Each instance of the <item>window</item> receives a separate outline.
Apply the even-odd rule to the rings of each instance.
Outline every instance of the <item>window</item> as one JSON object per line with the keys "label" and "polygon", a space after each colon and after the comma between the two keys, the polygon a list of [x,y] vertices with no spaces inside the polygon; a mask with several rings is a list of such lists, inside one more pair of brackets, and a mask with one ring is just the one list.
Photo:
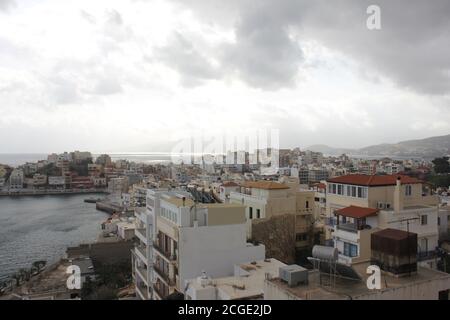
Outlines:
{"label": "window", "polygon": [[251,207],[249,207],[249,219],[253,219],[253,208]]}
{"label": "window", "polygon": [[352,195],[350,196],[355,197],[356,197],[356,187],[354,186],[352,186]]}
{"label": "window", "polygon": [[421,218],[421,225],[427,225],[427,215],[422,215]]}
{"label": "window", "polygon": [[358,187],[357,189],[358,193],[358,198],[362,198],[363,196],[362,187]]}
{"label": "window", "polygon": [[306,209],[309,209],[309,201],[306,201],[305,205]]}
{"label": "window", "polygon": [[441,222],[440,217],[436,218],[439,220],[437,220],[438,222],[438,226],[442,225],[441,224]]}
{"label": "window", "polygon": [[338,185],[338,194],[341,195],[343,194],[343,186],[342,185]]}
{"label": "window", "polygon": [[406,185],[405,191],[405,195],[407,196],[411,196],[412,194],[412,186],[410,185]]}
{"label": "window", "polygon": [[344,255],[350,257],[356,257],[358,253],[357,254],[358,249],[356,245],[345,242],[344,243]]}
{"label": "window", "polygon": [[296,234],[296,241],[307,241],[308,239],[308,238],[307,234],[303,233],[298,233],[300,234]]}
{"label": "window", "polygon": [[336,194],[336,184],[332,184],[332,193],[335,194]]}
{"label": "window", "polygon": [[260,219],[260,209],[257,209],[257,218]]}

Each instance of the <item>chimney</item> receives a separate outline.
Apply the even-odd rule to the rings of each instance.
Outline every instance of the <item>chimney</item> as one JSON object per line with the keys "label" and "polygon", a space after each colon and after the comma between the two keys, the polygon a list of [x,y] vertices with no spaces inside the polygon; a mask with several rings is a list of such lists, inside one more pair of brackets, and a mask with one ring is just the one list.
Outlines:
{"label": "chimney", "polygon": [[402,189],[401,178],[402,177],[398,176],[396,182],[396,184],[394,192],[394,208],[395,212],[398,212],[403,210],[403,196]]}

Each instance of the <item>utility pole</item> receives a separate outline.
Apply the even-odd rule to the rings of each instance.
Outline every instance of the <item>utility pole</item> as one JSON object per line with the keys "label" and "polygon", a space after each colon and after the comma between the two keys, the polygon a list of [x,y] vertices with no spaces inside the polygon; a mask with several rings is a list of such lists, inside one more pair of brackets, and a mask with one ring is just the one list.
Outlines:
{"label": "utility pole", "polygon": [[414,217],[416,218],[407,218],[394,221],[390,221],[389,224],[397,223],[401,223],[406,222],[407,224],[407,239],[408,257],[408,266],[409,276],[411,276],[411,266],[410,239],[410,233],[409,229],[410,221],[419,220],[419,217]]}

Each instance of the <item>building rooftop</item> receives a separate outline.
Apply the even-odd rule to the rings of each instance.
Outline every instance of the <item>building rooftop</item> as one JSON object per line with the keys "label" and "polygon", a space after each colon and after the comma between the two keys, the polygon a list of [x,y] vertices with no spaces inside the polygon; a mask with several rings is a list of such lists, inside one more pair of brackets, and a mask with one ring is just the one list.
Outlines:
{"label": "building rooftop", "polygon": [[377,215],[379,211],[378,209],[368,208],[366,207],[350,206],[335,211],[335,214],[347,217],[358,219]]}
{"label": "building rooftop", "polygon": [[[251,263],[247,263],[236,265],[238,274],[234,276],[212,279],[208,285],[213,286],[219,291],[221,297],[225,297],[231,300],[246,299],[262,299],[264,296],[264,282],[267,273],[273,276],[278,276],[279,268],[285,266],[285,264],[275,259],[267,259],[265,260],[258,261]],[[191,281],[190,286],[198,290],[202,290],[202,285],[197,281]]]}
{"label": "building rooftop", "polygon": [[277,182],[269,181],[257,181],[255,182],[246,182],[244,185],[244,187],[249,188],[262,189],[266,190],[289,189],[289,186]]}
{"label": "building rooftop", "polygon": [[395,185],[399,177],[402,184],[415,184],[424,183],[421,180],[404,175],[373,175],[355,174],[347,175],[329,179],[326,182],[337,183],[364,186],[386,186]]}
{"label": "building rooftop", "polygon": [[408,239],[411,235],[412,234],[402,230],[387,228],[389,229],[384,229],[375,233],[374,234],[381,237],[396,240],[401,240]]}
{"label": "building rooftop", "polygon": [[168,197],[163,199],[165,200],[165,201],[174,205],[180,208],[181,207],[189,207],[194,205],[195,203],[194,201],[189,198],[185,198],[183,201],[183,198],[175,197]]}
{"label": "building rooftop", "polygon": [[224,187],[235,187],[239,186],[237,183],[233,182],[226,182],[221,185]]}
{"label": "building rooftop", "polygon": [[[422,267],[418,267],[417,273],[407,277],[397,277],[383,271],[382,272],[381,290],[372,290],[368,289],[366,283],[369,276],[366,272],[367,268],[370,264],[369,262],[362,262],[353,265],[353,269],[359,274],[362,280],[354,280],[336,277],[336,282],[334,286],[325,287],[320,285],[320,276],[317,270],[309,272],[309,281],[307,285],[300,285],[296,287],[289,287],[288,284],[278,278],[274,278],[268,281],[282,290],[299,299],[310,300],[336,300],[365,299],[370,298],[371,295],[376,295],[381,292],[393,290],[400,288],[429,282],[433,280],[445,282],[450,285],[450,275],[442,272]],[[322,275],[322,280],[328,280],[330,276]]]}

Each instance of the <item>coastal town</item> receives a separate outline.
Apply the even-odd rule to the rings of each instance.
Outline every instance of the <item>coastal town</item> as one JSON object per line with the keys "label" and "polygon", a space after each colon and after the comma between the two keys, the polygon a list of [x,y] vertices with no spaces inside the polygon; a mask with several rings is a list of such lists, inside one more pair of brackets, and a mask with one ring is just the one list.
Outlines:
{"label": "coastal town", "polygon": [[[448,203],[448,184],[445,179],[450,173],[449,158],[423,159],[362,159],[344,155],[327,157],[323,153],[296,149],[240,151],[214,156],[214,163],[204,161],[212,155],[202,155],[200,163],[136,163],[125,159],[114,160],[107,154],[94,156],[89,152],[74,151],[48,155],[47,159],[14,167],[0,164],[0,196],[16,198],[49,195],[85,194],[84,201],[109,215],[98,227],[98,236],[95,242],[67,248],[65,256],[50,265],[38,260],[28,272],[22,270],[1,285],[2,299],[56,299],[221,300],[264,299],[268,300],[375,299],[448,299],[450,287],[450,207]],[[370,291],[366,285],[368,265],[380,266],[383,280],[380,288]],[[68,288],[66,269],[74,264],[81,269],[81,288]],[[268,165],[248,160],[276,152],[279,158],[279,167],[273,170]]]}

